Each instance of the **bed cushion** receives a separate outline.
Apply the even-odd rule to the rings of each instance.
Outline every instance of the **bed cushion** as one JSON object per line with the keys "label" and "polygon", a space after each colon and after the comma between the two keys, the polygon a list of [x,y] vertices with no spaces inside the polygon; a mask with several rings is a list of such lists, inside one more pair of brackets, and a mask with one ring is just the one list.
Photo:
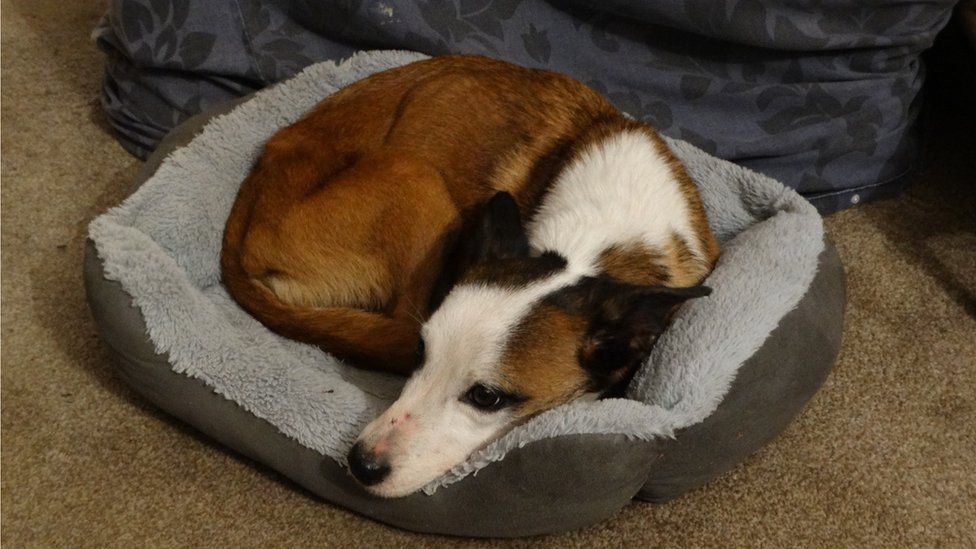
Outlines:
{"label": "bed cushion", "polygon": [[265,140],[333,91],[368,74],[424,57],[400,51],[359,54],[342,64],[322,63],[281,84],[188,121],[172,132],[142,170],[131,197],[91,223],[85,273],[92,314],[123,378],[156,405],[231,448],[284,474],[320,497],[385,522],[418,531],[477,536],[518,536],[572,529],[603,519],[633,498],[664,502],[725,472],[781,432],[822,383],[839,349],[844,299],[843,272],[835,250],[825,241],[820,217],[809,203],[774,180],[712,157],[682,141],[667,141],[699,186],[714,231],[723,244],[723,256],[708,282],[715,293],[684,307],[629,387],[626,398],[566,405],[543,414],[507,434],[413,496],[386,500],[367,495],[343,469],[344,456],[360,429],[396,397],[403,378],[348,367],[318,349],[274,335],[237,306],[219,283],[220,236],[237,190]]}

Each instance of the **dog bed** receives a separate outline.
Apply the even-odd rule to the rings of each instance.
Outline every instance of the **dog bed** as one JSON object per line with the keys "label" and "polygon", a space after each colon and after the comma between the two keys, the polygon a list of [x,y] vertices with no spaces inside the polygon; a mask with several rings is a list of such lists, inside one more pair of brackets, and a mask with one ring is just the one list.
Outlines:
{"label": "dog bed", "polygon": [[370,74],[425,57],[407,52],[371,52],[357,55],[339,65],[327,62],[311,66],[293,79],[188,121],[172,132],[145,166],[129,199],[91,222],[84,277],[93,316],[123,378],[149,401],[228,447],[274,469],[322,498],[379,520],[415,531],[478,536],[521,536],[577,528],[605,518],[634,498],[662,503],[730,469],[783,430],[825,379],[839,349],[844,305],[843,271],[835,251],[825,240],[820,216],[808,202],[776,181],[712,157],[681,141],[667,140],[699,186],[713,229],[724,246],[722,258],[707,282],[714,294],[683,307],[627,390],[627,398],[573,403],[541,414],[492,443],[416,494],[400,499],[379,499],[360,489],[344,469],[344,456],[362,428],[397,397],[403,378],[355,369],[315,348],[274,335],[237,306],[220,284],[219,259],[222,230],[237,191],[263,144],[279,128],[288,125],[333,91]]}

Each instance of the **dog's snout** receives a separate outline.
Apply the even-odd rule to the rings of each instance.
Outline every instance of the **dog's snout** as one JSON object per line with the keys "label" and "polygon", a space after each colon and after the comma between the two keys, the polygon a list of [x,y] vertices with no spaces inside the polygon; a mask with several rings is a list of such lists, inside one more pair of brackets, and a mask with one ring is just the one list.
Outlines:
{"label": "dog's snout", "polygon": [[361,442],[357,442],[350,451],[347,457],[350,471],[355,479],[365,486],[371,486],[381,482],[390,474],[390,467],[386,461],[374,452],[366,450]]}

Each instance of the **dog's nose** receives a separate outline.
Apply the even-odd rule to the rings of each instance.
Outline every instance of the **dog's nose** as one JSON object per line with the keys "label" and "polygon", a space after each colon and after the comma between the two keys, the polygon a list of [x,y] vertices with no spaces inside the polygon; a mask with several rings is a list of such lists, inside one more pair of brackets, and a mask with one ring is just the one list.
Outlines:
{"label": "dog's nose", "polygon": [[357,442],[350,451],[347,457],[350,471],[354,477],[364,486],[371,486],[380,483],[387,477],[390,472],[390,467],[387,462],[373,453],[365,450],[361,442]]}

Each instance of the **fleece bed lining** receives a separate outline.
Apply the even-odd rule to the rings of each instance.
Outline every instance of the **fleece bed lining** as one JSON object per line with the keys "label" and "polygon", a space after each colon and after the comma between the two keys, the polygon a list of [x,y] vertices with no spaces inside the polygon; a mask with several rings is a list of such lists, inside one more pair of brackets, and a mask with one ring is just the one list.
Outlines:
{"label": "fleece bed lining", "polygon": [[[263,91],[225,115],[214,118],[189,144],[174,151],[132,196],[91,223],[89,230],[108,279],[118,281],[145,318],[148,334],[158,352],[167,354],[174,371],[198,379],[299,443],[341,463],[360,430],[395,398],[405,380],[396,376],[358,370],[311,346],[291,341],[270,332],[236,305],[220,284],[219,257],[223,228],[239,187],[267,139],[277,130],[294,122],[325,97],[348,84],[377,72],[427,57],[413,52],[363,52],[338,65],[329,61],[311,66],[294,78]],[[503,458],[508,451],[540,439],[573,434],[620,434],[643,441],[669,436],[710,416],[726,393],[740,365],[757,350],[782,317],[798,303],[812,281],[824,243],[822,221],[815,209],[795,192],[769,178],[715,158],[682,141],[666,139],[698,185],[712,226],[723,246],[721,261],[706,283],[715,290],[709,298],[688,302],[659,340],[647,364],[636,375],[625,398],[573,403],[543,413],[498,439],[425,488],[428,494]]]}

